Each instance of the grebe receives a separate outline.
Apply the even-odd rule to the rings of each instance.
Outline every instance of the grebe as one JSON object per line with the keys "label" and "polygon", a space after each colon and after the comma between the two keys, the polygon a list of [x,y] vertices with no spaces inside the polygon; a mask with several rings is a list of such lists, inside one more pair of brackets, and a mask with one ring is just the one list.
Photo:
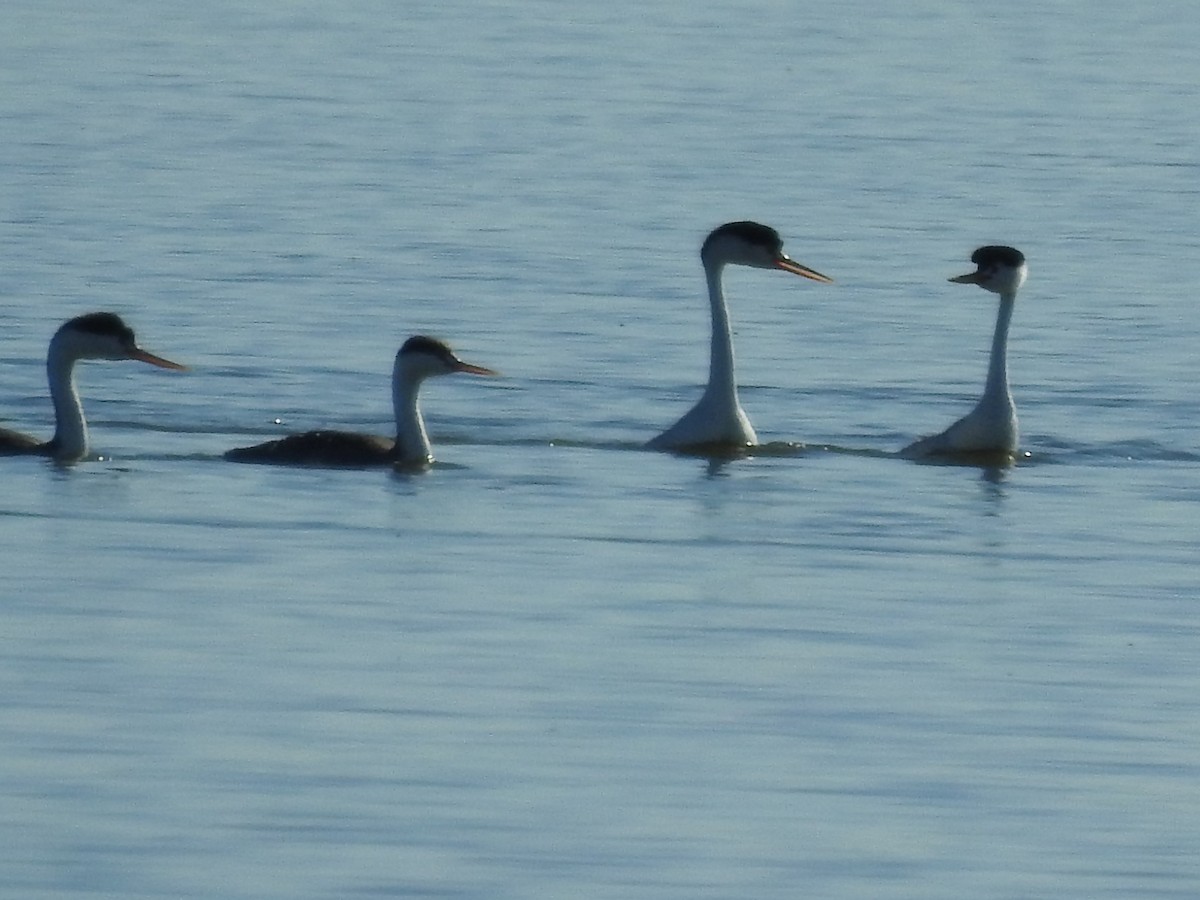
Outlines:
{"label": "grebe", "polygon": [[88,430],[74,376],[75,363],[89,359],[112,360],[132,359],[170,370],[186,371],[186,367],[148,352],[138,347],[134,333],[117,314],[109,312],[97,312],[75,317],[60,326],[50,341],[47,357],[47,373],[56,422],[54,436],[46,442],[16,431],[0,428],[0,455],[40,455],[52,457],[61,462],[75,462],[89,455]]}
{"label": "grebe", "polygon": [[757,443],[757,436],[738,399],[730,322],[722,284],[723,268],[730,264],[777,269],[825,283],[831,283],[832,279],[789,258],[783,251],[781,238],[773,228],[754,222],[745,221],[724,224],[710,233],[702,245],[701,258],[706,277],[712,322],[709,381],[702,397],[681,419],[646,444],[651,449],[677,450],[707,447],[746,447]]}
{"label": "grebe", "polygon": [[1007,372],[1007,341],[1010,323],[1017,294],[1028,276],[1024,254],[1014,248],[1005,246],[983,246],[974,252],[970,260],[978,267],[975,272],[950,278],[951,282],[976,285],[1001,296],[992,344],[987,378],[982,397],[971,412],[942,432],[916,441],[900,452],[906,458],[948,456],[997,455],[1013,456],[1018,448],[1018,423],[1015,406],[1009,387]]}
{"label": "grebe", "polygon": [[464,362],[442,341],[426,336],[413,336],[406,341],[396,355],[393,373],[393,400],[396,423],[396,438],[392,439],[360,433],[330,430],[309,431],[249,447],[233,449],[225,453],[225,459],[240,462],[293,465],[362,467],[393,464],[414,466],[433,462],[431,448],[418,402],[419,389],[425,378],[459,372],[483,376],[496,376],[498,372]]}

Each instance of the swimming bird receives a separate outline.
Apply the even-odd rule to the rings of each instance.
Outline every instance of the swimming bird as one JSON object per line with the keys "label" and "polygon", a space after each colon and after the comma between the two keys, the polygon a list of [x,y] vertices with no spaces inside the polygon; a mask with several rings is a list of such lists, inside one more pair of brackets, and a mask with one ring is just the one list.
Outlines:
{"label": "swimming bird", "polygon": [[118,315],[110,312],[96,312],[73,318],[60,326],[50,341],[47,357],[47,373],[56,422],[54,436],[47,442],[16,431],[0,428],[0,455],[39,455],[51,457],[61,462],[74,462],[88,456],[88,429],[74,375],[76,362],[89,359],[112,360],[133,359],[166,369],[185,371],[186,367],[143,350],[137,345],[135,334]]}
{"label": "swimming bird", "polygon": [[1019,251],[1009,246],[985,246],[977,249],[970,259],[977,267],[976,271],[950,278],[950,282],[977,285],[1000,296],[998,313],[992,344],[987,378],[982,396],[973,410],[941,433],[917,440],[900,452],[906,458],[997,454],[1010,457],[1017,451],[1019,434],[1016,409],[1009,387],[1007,369],[1007,342],[1010,323],[1017,294],[1027,277],[1026,257]]}
{"label": "swimming bird", "polygon": [[419,465],[433,462],[432,451],[418,402],[420,386],[426,378],[459,372],[483,376],[497,376],[498,372],[460,360],[445,343],[432,337],[417,335],[406,340],[396,355],[392,383],[396,431],[395,439],[354,432],[323,430],[301,433],[249,447],[232,449],[225,454],[225,459],[240,462],[293,465],[361,467],[392,464]]}
{"label": "swimming bird", "polygon": [[743,221],[724,224],[710,233],[701,247],[701,259],[707,281],[712,323],[709,380],[701,399],[672,426],[651,440],[646,446],[653,449],[680,450],[710,447],[743,447],[757,444],[757,436],[739,401],[734,368],[734,356],[729,315],[723,291],[723,269],[730,264],[781,270],[824,283],[831,283],[832,279],[789,258],[783,251],[781,237],[773,228],[755,222]]}

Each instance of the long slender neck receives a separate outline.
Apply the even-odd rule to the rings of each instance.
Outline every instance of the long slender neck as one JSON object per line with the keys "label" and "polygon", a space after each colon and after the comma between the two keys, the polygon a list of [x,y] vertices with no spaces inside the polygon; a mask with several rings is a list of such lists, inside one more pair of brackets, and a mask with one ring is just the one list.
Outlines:
{"label": "long slender neck", "polygon": [[989,398],[1000,399],[1010,397],[1007,370],[1007,342],[1010,323],[1015,303],[1016,291],[1008,291],[1001,294],[999,307],[992,345],[987,378],[983,395],[985,399]]}
{"label": "long slender neck", "polygon": [[705,392],[705,396],[733,406],[738,405],[733,344],[728,310],[723,291],[723,263],[711,263],[705,260],[704,265],[712,317],[709,381]]}
{"label": "long slender neck", "polygon": [[50,443],[51,452],[56,458],[64,460],[75,460],[83,458],[88,453],[88,431],[74,376],[75,358],[65,353],[52,340],[47,359],[47,369],[50,393],[55,413],[56,426],[54,435]]}
{"label": "long slender neck", "polygon": [[396,425],[396,457],[398,462],[416,462],[432,460],[432,451],[419,406],[419,391],[422,379],[403,370],[401,361],[397,359],[393,377],[393,400]]}

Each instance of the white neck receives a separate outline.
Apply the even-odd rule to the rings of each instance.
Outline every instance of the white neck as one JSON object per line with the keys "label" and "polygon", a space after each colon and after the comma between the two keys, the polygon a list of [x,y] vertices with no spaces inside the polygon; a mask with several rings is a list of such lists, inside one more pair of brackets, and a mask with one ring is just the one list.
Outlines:
{"label": "white neck", "polygon": [[723,291],[723,276],[724,263],[711,264],[705,260],[704,264],[712,318],[709,379],[705,392],[705,399],[723,408],[734,410],[740,407],[737,392],[733,344],[728,310]]}
{"label": "white neck", "polygon": [[1007,343],[1009,328],[1015,303],[1016,291],[1005,291],[1000,296],[1000,302],[993,339],[986,382],[983,395],[984,400],[1012,402],[1007,373]]}
{"label": "white neck", "polygon": [[47,359],[47,369],[50,393],[55,413],[56,427],[50,446],[54,457],[63,460],[76,460],[88,455],[88,430],[74,376],[75,357],[67,354],[52,340]]}
{"label": "white neck", "polygon": [[398,356],[395,365],[393,379],[393,400],[396,425],[396,461],[404,463],[432,461],[432,450],[419,406],[419,389],[423,379],[403,370],[403,363]]}
{"label": "white neck", "polygon": [[723,263],[714,263],[704,260],[712,320],[709,381],[701,398],[680,420],[648,443],[652,447],[669,449],[710,444],[758,444],[757,436],[739,403],[734,368],[734,357],[728,311],[723,294],[722,281]]}

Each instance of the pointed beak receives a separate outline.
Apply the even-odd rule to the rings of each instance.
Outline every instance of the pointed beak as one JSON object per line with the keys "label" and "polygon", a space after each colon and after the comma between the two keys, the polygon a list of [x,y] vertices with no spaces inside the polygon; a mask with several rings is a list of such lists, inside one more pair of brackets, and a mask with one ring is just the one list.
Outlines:
{"label": "pointed beak", "polygon": [[784,271],[811,279],[823,283],[833,283],[833,279],[801,264],[791,259],[785,255],[781,255],[775,262],[775,267]]}
{"label": "pointed beak", "polygon": [[461,360],[456,359],[454,371],[469,374],[484,376],[499,376],[500,373],[488,368],[467,363]]}
{"label": "pointed beak", "polygon": [[155,355],[139,348],[136,348],[129,353],[128,358],[147,363],[162,368],[179,371],[187,371],[188,367]]}
{"label": "pointed beak", "polygon": [[974,272],[949,278],[949,282],[964,284],[980,284],[981,271]]}

